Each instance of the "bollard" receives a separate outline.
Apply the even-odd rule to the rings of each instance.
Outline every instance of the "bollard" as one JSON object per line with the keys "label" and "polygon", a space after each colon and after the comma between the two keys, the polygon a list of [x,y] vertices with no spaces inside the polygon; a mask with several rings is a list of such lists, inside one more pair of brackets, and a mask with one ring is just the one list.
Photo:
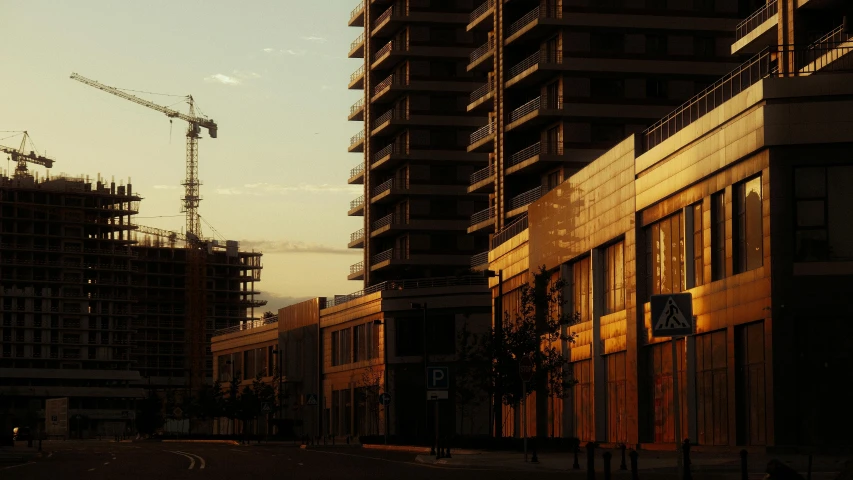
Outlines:
{"label": "bollard", "polygon": [[586,447],[587,459],[587,480],[595,480],[595,469],[594,465],[595,451],[595,442],[588,442]]}
{"label": "bollard", "polygon": [[808,459],[807,479],[807,480],[811,480],[812,468],[812,461],[813,459],[812,454],[809,454]]}
{"label": "bollard", "polygon": [[574,454],[573,469],[580,469],[580,467],[578,459],[578,455],[580,448],[580,443],[578,440],[573,446]]}
{"label": "bollard", "polygon": [[538,464],[539,463],[538,458],[536,446],[536,442],[534,441],[532,442],[531,443],[532,451],[532,455],[530,463]]}
{"label": "bollard", "polygon": [[629,453],[630,458],[631,468],[632,480],[639,480],[638,471],[638,453],[636,450],[632,450],[630,454]]}
{"label": "bollard", "polygon": [[611,480],[611,464],[612,454],[608,451],[603,454],[604,472],[604,480]]}
{"label": "bollard", "polygon": [[683,475],[682,480],[692,480],[691,470],[690,465],[690,447],[691,447],[689,439],[684,439],[682,446],[683,462]]}
{"label": "bollard", "polygon": [[741,480],[748,480],[748,476],[747,457],[748,453],[745,449],[740,451],[741,463]]}
{"label": "bollard", "polygon": [[451,453],[450,441],[448,440],[446,443],[445,454],[445,458],[452,458]]}
{"label": "bollard", "polygon": [[626,461],[626,443],[625,445],[624,443],[620,445],[621,453],[621,457],[620,470],[627,470]]}
{"label": "bollard", "polygon": [[437,437],[436,439],[435,452],[435,457],[437,460],[442,458],[441,453],[441,446],[440,441]]}

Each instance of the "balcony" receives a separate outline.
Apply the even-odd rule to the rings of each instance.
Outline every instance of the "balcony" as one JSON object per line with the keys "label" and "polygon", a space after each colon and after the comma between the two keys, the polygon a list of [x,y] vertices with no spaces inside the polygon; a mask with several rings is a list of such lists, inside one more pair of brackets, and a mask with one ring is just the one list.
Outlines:
{"label": "balcony", "polygon": [[535,8],[517,20],[511,23],[507,30],[505,43],[508,45],[521,39],[535,41],[537,41],[549,33],[551,29],[542,27],[553,25],[559,25],[562,18],[562,7],[552,5],[547,7],[539,6]]}
{"label": "balcony", "polygon": [[554,166],[554,163],[564,163],[565,159],[563,156],[563,146],[561,142],[547,143],[538,142],[515,153],[510,156],[506,173],[508,175],[521,172],[533,171],[537,171],[544,168],[550,168]]}
{"label": "balcony", "polygon": [[473,11],[470,15],[468,24],[465,31],[471,31],[477,29],[483,29],[488,30],[492,28],[492,23],[489,21],[494,13],[495,7],[495,0],[487,0]]}
{"label": "balcony", "polygon": [[477,171],[470,176],[470,185],[468,188],[468,193],[485,193],[494,191],[494,185],[496,169],[495,165],[492,164],[485,168]]}
{"label": "balcony", "polygon": [[472,255],[470,265],[472,270],[476,271],[480,271],[485,270],[488,266],[488,257],[489,251],[484,252]]}
{"label": "balcony", "polygon": [[483,151],[489,151],[493,148],[491,142],[494,138],[496,131],[496,122],[491,122],[472,133],[470,137],[470,143],[467,149],[468,152]]}
{"label": "balcony", "polygon": [[394,100],[399,91],[396,87],[406,86],[408,84],[406,75],[396,74],[392,74],[387,77],[373,86],[372,96],[371,101],[375,103],[383,102],[384,103],[390,102]]}
{"label": "balcony", "polygon": [[372,62],[372,68],[375,69],[386,68],[392,65],[391,58],[401,53],[404,53],[407,49],[406,44],[400,41],[391,40],[375,52],[371,58]]}
{"label": "balcony", "polygon": [[400,193],[402,191],[406,190],[407,185],[393,178],[391,178],[375,186],[371,191],[371,203],[378,202],[386,199]]}
{"label": "balcony", "polygon": [[469,95],[469,104],[466,111],[470,112],[475,111],[480,107],[485,105],[488,101],[494,97],[494,83],[490,78],[490,81],[484,85],[478,88]]}
{"label": "balcony", "polygon": [[493,206],[476,213],[471,216],[469,227],[466,233],[471,233],[486,229],[493,229],[494,227],[496,215],[496,210]]}
{"label": "balcony", "polygon": [[[394,125],[394,121],[399,116],[405,116],[405,111],[402,115],[398,115],[396,109],[392,108],[392,109],[384,113],[373,120],[371,135],[375,136],[380,135],[388,135],[394,133],[394,129],[390,128]],[[405,118],[401,118],[403,121]]]}
{"label": "balcony", "polygon": [[361,33],[350,45],[350,50],[348,56],[350,58],[364,58],[365,34]]}
{"label": "balcony", "polygon": [[853,66],[853,56],[849,55],[853,52],[853,34],[844,33],[844,25],[840,25],[805,48],[801,55],[797,55],[797,68],[799,74],[809,74],[810,72],[839,70],[850,71]]}
{"label": "balcony", "polygon": [[395,32],[397,24],[404,18],[405,12],[395,5],[391,5],[373,21],[371,35],[375,38],[385,37],[389,36]]}
{"label": "balcony", "polygon": [[554,98],[549,98],[546,96],[537,97],[514,109],[510,113],[506,130],[508,131],[534,127],[553,120],[553,117],[563,115],[565,111],[562,95],[558,95]]}
{"label": "balcony", "polygon": [[371,225],[370,237],[373,238],[378,237],[390,231],[397,226],[404,226],[408,223],[408,219],[405,216],[392,213],[370,223]]}
{"label": "balcony", "polygon": [[363,184],[365,175],[364,176],[365,171],[365,167],[362,162],[355,167],[351,169],[350,174],[348,181],[348,184]]}
{"label": "balcony", "polygon": [[363,195],[355,199],[350,202],[350,208],[348,212],[348,216],[363,216],[364,214],[365,197]]}
{"label": "balcony", "polygon": [[735,41],[731,48],[732,55],[747,53],[756,53],[764,48],[777,43],[778,15],[778,0],[771,0],[743,21],[737,25],[736,32]]}
{"label": "balcony", "polygon": [[351,74],[350,79],[348,86],[349,89],[360,90],[364,88],[365,65],[363,63],[358,69]]}
{"label": "balcony", "polygon": [[488,41],[483,45],[474,50],[469,56],[469,65],[466,67],[468,72],[476,70],[488,70],[492,68],[492,63],[490,60],[494,57],[495,49],[495,41],[494,37],[490,37]]}
{"label": "balcony", "polygon": [[364,25],[365,2],[362,0],[351,13],[348,25],[354,27],[363,27]]}
{"label": "balcony", "polygon": [[396,259],[404,259],[408,258],[407,252],[400,249],[392,248],[372,256],[371,259],[371,271],[385,266],[393,260]]}
{"label": "balcony", "polygon": [[355,135],[351,137],[350,144],[348,150],[350,152],[364,152],[365,134],[364,130]]}
{"label": "balcony", "polygon": [[364,99],[362,98],[355,103],[351,106],[348,118],[349,121],[363,121],[364,117]]}
{"label": "balcony", "polygon": [[362,261],[357,263],[350,266],[350,272],[348,276],[348,280],[364,280],[364,261]]}
{"label": "balcony", "polygon": [[490,247],[492,250],[496,249],[505,242],[518,235],[528,228],[528,217],[525,213],[510,224],[505,226],[503,229],[495,233],[490,239]]}
{"label": "balcony", "polygon": [[361,228],[351,234],[349,243],[347,248],[363,248],[365,243],[365,229]]}
{"label": "balcony", "polygon": [[545,193],[547,193],[545,189],[541,186],[538,186],[533,189],[511,198],[508,205],[509,209],[507,214],[507,218],[516,216],[527,211],[528,205],[537,200]]}
{"label": "balcony", "polygon": [[552,69],[563,64],[563,54],[562,50],[548,51],[544,50],[540,50],[511,67],[508,72],[507,78],[506,87],[510,87],[514,85],[534,83],[538,81]]}

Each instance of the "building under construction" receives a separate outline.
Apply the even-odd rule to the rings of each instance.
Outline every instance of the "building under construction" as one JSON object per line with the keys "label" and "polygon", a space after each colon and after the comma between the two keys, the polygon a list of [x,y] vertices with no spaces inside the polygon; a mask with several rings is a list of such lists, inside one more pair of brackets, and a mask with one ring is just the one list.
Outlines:
{"label": "building under construction", "polygon": [[[202,291],[186,291],[187,257],[192,254],[181,235],[133,225],[132,216],[138,213],[141,197],[133,193],[132,186],[79,177],[57,176],[42,179],[18,172],[13,176],[0,175],[0,306],[2,313],[0,355],[0,418],[5,417],[7,426],[46,425],[63,423],[65,436],[80,437],[128,432],[134,428],[135,401],[143,396],[146,388],[191,386],[190,378],[210,379],[212,375],[209,341],[213,330],[236,325],[254,316],[254,308],[264,304],[255,300],[254,283],[260,280],[261,253],[240,252],[236,242],[192,242],[204,249],[200,256],[204,273]],[[203,307],[204,332],[189,327],[185,304],[195,295]],[[44,399],[68,397],[67,416],[44,420]],[[192,352],[202,344],[205,358],[194,358]]]}

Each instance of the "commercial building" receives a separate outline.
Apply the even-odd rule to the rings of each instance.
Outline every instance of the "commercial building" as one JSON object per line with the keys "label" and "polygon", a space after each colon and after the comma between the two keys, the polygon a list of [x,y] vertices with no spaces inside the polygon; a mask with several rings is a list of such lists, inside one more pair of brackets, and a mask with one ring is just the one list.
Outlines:
{"label": "commercial building", "polygon": [[[674,444],[676,399],[681,407],[682,437],[707,446],[826,446],[851,444],[845,434],[853,425],[843,413],[851,401],[849,363],[851,306],[845,295],[853,286],[853,233],[845,216],[853,207],[846,185],[853,179],[853,129],[847,119],[853,100],[853,36],[843,22],[848,2],[777,0],[768,2],[738,26],[733,52],[756,51],[755,56],[647,129],[628,137],[529,206],[529,222],[499,240],[489,254],[489,269],[503,271],[503,304],[509,311],[517,304],[518,286],[530,280],[530,271],[543,264],[551,275],[565,280],[566,311],[577,313],[576,340],[564,350],[575,385],[569,397],[555,404],[533,401],[544,406],[529,414],[535,432],[609,443]],[[651,336],[650,295],[691,292],[697,333],[677,342],[678,359],[672,359],[670,339]],[[673,393],[674,370],[680,380],[678,396]],[[504,432],[518,434],[509,421]],[[497,281],[490,283],[497,296]]]}

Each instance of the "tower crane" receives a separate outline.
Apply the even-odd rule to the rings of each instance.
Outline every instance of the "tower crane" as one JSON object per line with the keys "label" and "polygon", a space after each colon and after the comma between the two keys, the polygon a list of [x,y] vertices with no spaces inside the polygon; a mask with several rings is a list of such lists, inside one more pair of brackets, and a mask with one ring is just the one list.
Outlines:
{"label": "tower crane", "polygon": [[23,136],[20,147],[16,149],[0,145],[0,151],[10,155],[12,161],[16,162],[15,177],[23,176],[28,174],[27,165],[28,162],[48,168],[52,168],[54,160],[38,154],[33,149],[28,152],[26,150],[26,146],[29,136],[27,131],[23,131]]}
{"label": "tower crane", "polygon": [[183,210],[186,215],[186,278],[185,282],[186,302],[186,320],[189,361],[189,388],[194,392],[200,388],[204,380],[207,338],[206,333],[205,263],[206,255],[201,234],[201,228],[198,210],[200,200],[198,172],[198,144],[201,128],[207,129],[211,138],[217,138],[218,127],[214,120],[201,116],[197,116],[193,97],[189,95],[185,97],[189,107],[189,113],[185,114],[171,108],[159,105],[126,92],[117,88],[105,85],[73,72],[70,78],[121,98],[165,114],[170,120],[175,118],[186,121],[188,125],[186,136],[186,173],[184,184]]}

